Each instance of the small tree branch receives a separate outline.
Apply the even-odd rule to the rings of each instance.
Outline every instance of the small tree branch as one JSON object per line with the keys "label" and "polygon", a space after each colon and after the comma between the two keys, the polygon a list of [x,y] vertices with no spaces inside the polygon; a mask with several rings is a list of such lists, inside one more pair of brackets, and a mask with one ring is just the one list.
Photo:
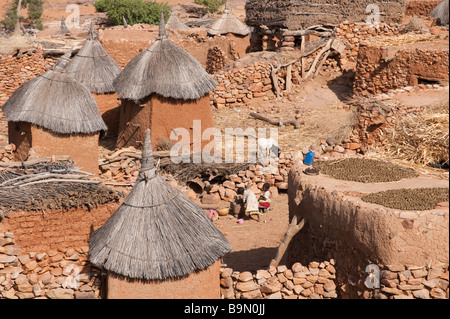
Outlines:
{"label": "small tree branch", "polygon": [[269,268],[276,267],[278,266],[290,243],[293,238],[304,226],[305,222],[304,218],[301,218],[299,222],[298,220],[298,214],[294,215],[290,223],[289,224],[283,239],[279,247],[278,248],[275,258],[271,260],[269,267]]}

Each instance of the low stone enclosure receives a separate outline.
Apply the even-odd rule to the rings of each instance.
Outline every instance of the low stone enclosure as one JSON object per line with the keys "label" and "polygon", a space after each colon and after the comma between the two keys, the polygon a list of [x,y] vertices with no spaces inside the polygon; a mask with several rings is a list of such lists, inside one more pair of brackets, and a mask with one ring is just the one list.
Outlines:
{"label": "low stone enclosure", "polygon": [[[305,226],[293,239],[288,249],[288,263],[298,262],[305,264],[313,260],[335,260],[336,277],[335,281],[340,298],[448,298],[449,234],[448,181],[418,174],[406,169],[397,168],[394,164],[377,168],[371,167],[370,162],[352,160],[344,169],[335,168],[336,178],[330,176],[331,172],[308,175],[303,172],[307,166],[298,161],[290,171],[288,186],[290,218],[297,214],[305,219]],[[389,201],[385,198],[394,196],[395,191],[416,189],[421,193],[428,188],[442,188],[448,193],[434,203],[431,199],[430,207],[423,209],[417,209],[413,206],[404,209],[387,207]],[[368,201],[368,195],[382,191],[390,191],[378,205]],[[338,167],[350,159],[341,159],[324,164],[333,169],[333,165]],[[404,199],[398,194],[397,202],[414,203],[410,194]],[[358,182],[354,181],[356,176],[362,179]],[[325,168],[318,165],[319,170]],[[381,176],[386,180],[378,180]]]}
{"label": "low stone enclosure", "polygon": [[[356,163],[362,158],[344,158],[331,162],[330,168],[351,161],[349,166],[359,168],[344,175],[348,178],[360,177],[385,178],[390,182],[357,182],[338,179],[324,167],[329,161],[318,161],[313,165],[322,171],[319,175],[307,175],[302,171],[307,168],[297,156],[290,169],[288,190],[290,215],[298,214],[306,220],[305,227],[295,236],[288,249],[288,264],[250,272],[237,272],[230,268],[221,268],[220,275],[221,299],[252,299],[256,298],[279,299],[395,298],[448,298],[448,181],[422,176],[410,168],[400,168],[388,162],[383,169],[377,169],[377,174],[369,174],[373,168]],[[117,208],[120,203],[113,200],[90,208],[84,207],[65,209],[42,209],[9,212],[0,222],[0,298],[104,298],[104,273],[89,263],[87,241],[92,231],[101,226]],[[390,208],[362,200],[365,195],[383,190],[411,188],[445,188],[447,192],[438,204],[431,201],[432,208],[425,210],[409,210]],[[394,177],[401,180],[390,181]],[[366,278],[375,280],[371,283]]]}

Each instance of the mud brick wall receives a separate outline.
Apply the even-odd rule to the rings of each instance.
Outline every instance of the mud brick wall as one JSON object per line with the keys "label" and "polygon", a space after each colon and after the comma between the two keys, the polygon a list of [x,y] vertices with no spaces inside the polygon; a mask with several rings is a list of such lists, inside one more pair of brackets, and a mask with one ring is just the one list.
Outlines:
{"label": "mud brick wall", "polygon": [[433,81],[443,84],[448,83],[449,77],[449,53],[448,48],[440,50],[412,49],[407,49],[397,50],[393,47],[374,46],[367,44],[361,44],[359,50],[355,78],[353,89],[355,94],[375,94],[386,93],[390,90],[411,86],[415,86],[419,84],[420,80]]}
{"label": "mud brick wall", "polygon": [[441,1],[442,0],[407,0],[406,2],[406,6],[405,15],[407,16],[411,16],[428,17],[431,12]]}
{"label": "mud brick wall", "polygon": [[12,211],[8,213],[6,218],[0,219],[0,232],[10,232],[15,234],[15,243],[21,247],[22,252],[44,252],[53,249],[65,249],[86,246],[91,232],[101,226],[112,214],[118,206],[118,203],[109,203],[90,210],[85,207],[75,209],[63,210]]}
{"label": "mud brick wall", "polygon": [[0,298],[14,299],[45,298],[57,299],[90,298],[99,298],[101,284],[100,271],[89,264],[88,257],[88,240],[91,232],[101,226],[112,214],[116,209],[119,203],[110,203],[98,207],[90,211],[86,208],[71,209],[66,211],[58,210],[37,211],[29,212],[21,211],[11,212],[0,221]]}

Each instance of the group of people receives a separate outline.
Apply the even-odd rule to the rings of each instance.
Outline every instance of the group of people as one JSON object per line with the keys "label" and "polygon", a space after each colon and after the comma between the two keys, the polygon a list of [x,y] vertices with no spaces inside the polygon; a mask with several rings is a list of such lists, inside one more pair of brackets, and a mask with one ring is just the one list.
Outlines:
{"label": "group of people", "polygon": [[253,215],[257,215],[257,220],[260,221],[260,216],[264,214],[271,205],[270,192],[270,183],[265,183],[262,188],[262,192],[258,198],[254,192],[250,189],[245,189],[242,187],[238,187],[237,194],[242,196],[242,202],[244,209],[240,212],[243,213],[250,217]]}

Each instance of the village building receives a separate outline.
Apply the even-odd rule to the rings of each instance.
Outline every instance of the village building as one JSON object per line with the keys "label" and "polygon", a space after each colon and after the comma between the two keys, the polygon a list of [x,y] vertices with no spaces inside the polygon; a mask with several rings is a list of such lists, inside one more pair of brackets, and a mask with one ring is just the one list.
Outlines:
{"label": "village building", "polygon": [[114,91],[113,82],[121,70],[117,64],[108,54],[104,49],[98,39],[92,23],[87,38],[87,39],[77,54],[73,58],[70,63],[66,66],[66,71],[71,77],[85,86],[89,91],[93,93],[98,107],[103,119],[108,127],[108,133],[117,133],[118,128],[119,108],[118,96]]}
{"label": "village building", "polygon": [[[191,146],[193,139],[193,120],[200,120],[202,133],[205,129],[213,127],[212,116],[209,97],[209,92],[213,91],[217,85],[216,81],[206,72],[204,68],[195,58],[172,42],[166,35],[163,13],[160,20],[159,35],[153,44],[130,61],[114,82],[115,88],[121,99],[118,139],[116,144],[119,148],[129,146],[142,148],[146,128],[152,129],[152,142],[155,148],[170,141],[170,136],[173,130],[179,128],[184,128],[191,131]],[[212,139],[202,141],[202,146],[208,144]]]}
{"label": "village building", "polygon": [[108,271],[107,298],[132,298],[161,299],[165,298],[216,299],[220,298],[220,259],[232,249],[229,243],[200,207],[168,183],[158,172],[158,166],[154,165],[150,133],[147,128],[142,155],[142,163],[137,180],[129,194],[117,210],[102,227],[94,231],[89,241],[90,262],[97,267]]}
{"label": "village building", "polygon": [[2,109],[8,121],[8,130],[9,142],[16,145],[15,160],[26,160],[31,152],[38,157],[47,157],[55,155],[68,155],[80,169],[98,175],[98,141],[101,131],[106,131],[107,127],[101,117],[94,98],[90,92],[81,84],[70,77],[64,69],[69,60],[72,50],[69,50],[52,69],[20,86],[3,106]]}
{"label": "village building", "polygon": [[171,14],[165,26],[167,30],[168,29],[180,31],[178,30],[184,30],[189,28],[186,24],[180,21],[178,17],[174,14]]}

